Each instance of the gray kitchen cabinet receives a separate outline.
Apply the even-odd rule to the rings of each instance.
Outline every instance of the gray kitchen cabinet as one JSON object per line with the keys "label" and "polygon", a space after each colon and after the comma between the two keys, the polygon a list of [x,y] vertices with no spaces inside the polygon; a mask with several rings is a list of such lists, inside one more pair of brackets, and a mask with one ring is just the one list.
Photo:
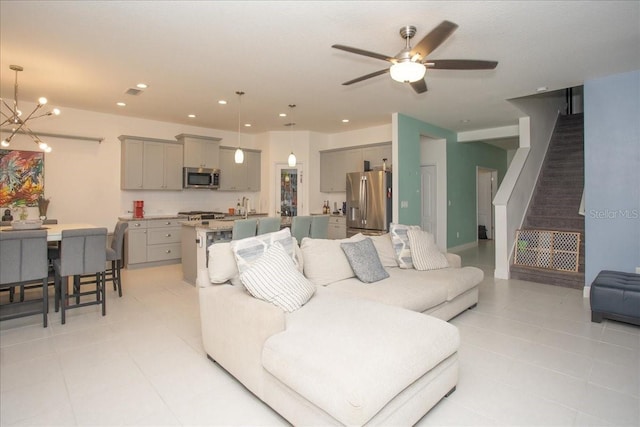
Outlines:
{"label": "gray kitchen cabinet", "polygon": [[219,168],[220,163],[219,156],[220,144],[221,138],[184,134],[180,134],[175,137],[183,145],[184,163],[184,167],[203,168]]}
{"label": "gray kitchen cabinet", "polygon": [[244,162],[240,164],[235,164],[235,152],[237,148],[229,147],[220,147],[219,153],[220,157],[220,185],[219,190],[226,191],[260,191],[261,151],[255,150],[243,149],[244,153]]}
{"label": "gray kitchen cabinet", "polygon": [[128,189],[134,190],[139,189],[143,189],[143,171],[142,167],[144,154],[144,143],[142,140],[134,139],[121,139],[121,189],[127,190]]}
{"label": "gray kitchen cabinet", "polygon": [[147,221],[130,221],[125,236],[125,266],[146,263],[147,261]]}
{"label": "gray kitchen cabinet", "polygon": [[168,218],[170,219],[154,219],[129,221],[129,226],[125,238],[125,259],[127,268],[137,268],[181,262],[181,226],[180,222],[185,219]]}
{"label": "gray kitchen cabinet", "polygon": [[182,186],[182,175],[183,153],[182,145],[174,141],[154,139],[150,138],[122,135],[118,138],[121,140],[121,189],[126,190],[180,190]]}
{"label": "gray kitchen cabinet", "polygon": [[[388,162],[391,163],[391,144],[378,144],[370,146],[324,151],[320,153],[320,192],[346,192],[346,174],[350,172],[364,171],[364,160],[369,160],[371,168],[382,164],[382,156],[388,156]],[[378,158],[381,158],[377,164],[376,162]]]}
{"label": "gray kitchen cabinet", "polygon": [[328,239],[343,239],[347,237],[346,224],[346,216],[335,216],[331,215],[329,219],[328,234]]}

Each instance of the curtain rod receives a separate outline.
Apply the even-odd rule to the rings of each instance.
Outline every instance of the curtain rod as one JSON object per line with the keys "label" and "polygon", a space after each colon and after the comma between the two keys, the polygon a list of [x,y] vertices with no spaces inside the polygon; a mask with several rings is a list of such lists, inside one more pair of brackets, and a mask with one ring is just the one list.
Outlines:
{"label": "curtain rod", "polygon": [[[40,136],[50,137],[64,139],[80,140],[89,141],[94,141],[100,143],[106,138],[100,137],[92,137],[73,135],[61,134],[44,132],[34,131],[33,132],[35,135]],[[15,133],[24,134],[28,134],[27,132],[20,130]],[[2,129],[2,132],[8,132],[10,131]]]}

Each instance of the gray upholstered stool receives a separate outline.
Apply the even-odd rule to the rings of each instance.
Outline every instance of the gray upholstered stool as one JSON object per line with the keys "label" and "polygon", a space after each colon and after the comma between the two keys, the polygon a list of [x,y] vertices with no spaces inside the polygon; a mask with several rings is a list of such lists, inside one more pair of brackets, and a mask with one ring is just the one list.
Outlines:
{"label": "gray upholstered stool", "polygon": [[592,322],[600,323],[603,318],[634,324],[640,326],[640,274],[603,270],[598,275],[593,282],[590,289],[590,299],[592,315]]}

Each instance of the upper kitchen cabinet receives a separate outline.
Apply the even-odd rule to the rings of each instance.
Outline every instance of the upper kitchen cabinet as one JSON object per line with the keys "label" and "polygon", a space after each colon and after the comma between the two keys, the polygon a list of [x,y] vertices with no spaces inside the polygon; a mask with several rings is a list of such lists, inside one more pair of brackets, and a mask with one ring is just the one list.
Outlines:
{"label": "upper kitchen cabinet", "polygon": [[219,168],[219,150],[221,138],[202,136],[187,134],[181,134],[174,137],[183,145],[184,163],[184,167],[203,168]]}
{"label": "upper kitchen cabinet", "polygon": [[219,190],[226,191],[252,191],[250,192],[260,191],[261,159],[261,151],[255,150],[243,149],[244,153],[244,162],[240,164],[235,164],[235,152],[237,148],[227,147],[220,147],[219,153],[220,182]]}
{"label": "upper kitchen cabinet", "polygon": [[391,143],[385,143],[362,147],[339,149],[320,152],[320,192],[346,192],[346,173],[364,171],[364,161],[369,161],[371,169],[382,165],[382,159],[387,158],[387,164],[391,163]]}
{"label": "upper kitchen cabinet", "polygon": [[182,144],[175,141],[157,139],[125,135],[118,137],[121,141],[121,189],[126,190],[182,190],[183,149]]}

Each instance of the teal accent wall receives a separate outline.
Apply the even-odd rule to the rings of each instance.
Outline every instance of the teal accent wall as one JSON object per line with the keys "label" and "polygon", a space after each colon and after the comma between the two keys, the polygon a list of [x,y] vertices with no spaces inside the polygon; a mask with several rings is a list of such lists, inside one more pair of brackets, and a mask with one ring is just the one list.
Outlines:
{"label": "teal accent wall", "polygon": [[507,151],[482,142],[464,143],[447,143],[447,196],[450,203],[447,212],[447,242],[448,248],[475,242],[478,236],[477,221],[476,193],[477,189],[477,167],[498,170],[498,186],[501,182],[507,170]]}
{"label": "teal accent wall", "polygon": [[[445,139],[447,143],[447,198],[452,202],[447,211],[447,247],[453,247],[474,242],[477,238],[476,201],[476,166],[498,170],[498,183],[502,181],[507,169],[507,154],[505,150],[485,143],[458,143],[455,132],[426,123],[398,113],[398,159],[393,173],[398,174],[398,191],[397,198],[399,217],[395,221],[402,224],[419,225],[421,221],[420,166],[421,135],[441,139]],[[408,208],[401,208],[401,201],[408,201]],[[456,237],[459,231],[460,237]]]}
{"label": "teal accent wall", "polygon": [[[421,155],[421,135],[442,139],[446,139],[447,143],[452,143],[456,141],[456,134],[452,131],[423,122],[402,114],[398,114],[398,159],[393,173],[398,175],[398,191],[397,198],[399,217],[394,222],[410,225],[421,225],[421,196],[420,191],[421,181],[420,177],[421,171],[420,167]],[[408,201],[408,208],[402,208],[400,201]]]}

